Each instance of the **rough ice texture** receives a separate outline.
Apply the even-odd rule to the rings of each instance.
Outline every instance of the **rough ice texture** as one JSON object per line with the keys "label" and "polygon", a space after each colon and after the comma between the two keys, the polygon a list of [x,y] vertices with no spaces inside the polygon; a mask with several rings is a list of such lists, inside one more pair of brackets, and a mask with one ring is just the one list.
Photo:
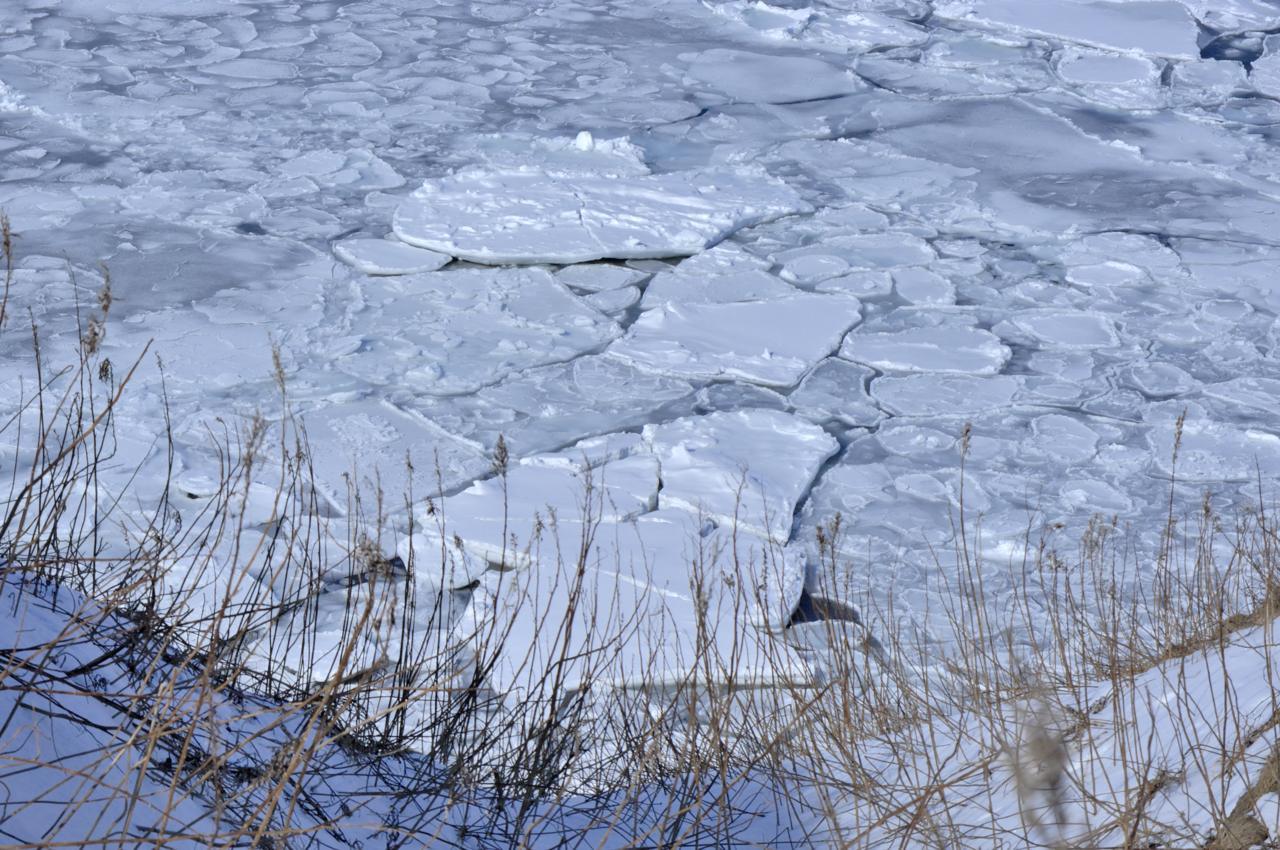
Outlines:
{"label": "rough ice texture", "polygon": [[871,392],[874,398],[892,411],[905,416],[919,416],[936,415],[943,411],[948,415],[968,415],[1009,405],[1018,386],[1018,379],[1012,376],[975,377],[967,375],[948,375],[929,373],[897,377],[890,376],[878,379],[872,383]]}
{"label": "rough ice texture", "polygon": [[871,425],[883,416],[867,392],[867,385],[876,373],[872,369],[837,358],[828,358],[814,368],[788,397],[790,401],[802,415],[821,421],[836,419],[852,424]]}
{"label": "rough ice texture", "polygon": [[396,234],[405,242],[474,262],[492,264],[577,263],[601,259],[676,257],[693,254],[745,227],[811,208],[792,189],[757,169],[710,170],[654,175],[622,176],[587,173],[562,174],[536,168],[524,170],[464,170],[449,177],[427,181],[396,209],[393,224]]}

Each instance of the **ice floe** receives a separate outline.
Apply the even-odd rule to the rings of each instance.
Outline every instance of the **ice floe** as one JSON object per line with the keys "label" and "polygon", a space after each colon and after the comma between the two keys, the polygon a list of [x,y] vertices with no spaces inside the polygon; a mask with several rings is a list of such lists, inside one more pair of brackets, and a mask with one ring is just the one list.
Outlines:
{"label": "ice floe", "polygon": [[974,328],[944,326],[908,329],[892,333],[853,332],[846,340],[840,355],[883,371],[914,372],[935,372],[982,375],[998,374],[1009,360],[1010,350],[997,336],[987,331]]}
{"label": "ice floe", "polygon": [[337,257],[360,272],[371,275],[396,275],[435,271],[449,262],[451,258],[447,255],[419,248],[392,240],[366,238],[345,240],[334,245],[334,252]]}
{"label": "ice floe", "polygon": [[377,279],[377,284],[364,287],[364,303],[341,330],[351,350],[337,359],[336,368],[380,385],[439,395],[473,392],[516,371],[567,360],[602,346],[621,333],[614,322],[576,297],[546,271],[535,269],[465,269],[433,275],[407,275]]}
{"label": "ice floe", "polygon": [[480,449],[409,413],[383,401],[371,400],[329,404],[301,415],[313,445],[325,447],[313,460],[315,481],[337,505],[345,505],[355,493],[383,493],[389,510],[402,510],[407,499],[424,498],[453,487],[484,473],[491,462]]}
{"label": "ice floe", "polygon": [[866,85],[847,69],[814,57],[756,53],[740,50],[717,48],[681,58],[689,62],[688,74],[695,80],[737,101],[772,103],[823,99],[853,93],[863,89]]}
{"label": "ice floe", "polygon": [[645,290],[644,309],[653,309],[666,304],[722,304],[760,302],[786,298],[796,294],[796,289],[773,275],[761,270],[743,271],[724,273],[700,273],[697,269],[681,267],[673,272],[657,274]]}
{"label": "ice floe", "polygon": [[[578,550],[592,522],[625,520],[657,509],[660,460],[647,454],[630,455],[593,466],[584,454],[578,467],[531,458],[507,468],[505,472],[475,483],[461,493],[418,507],[420,533],[415,546],[428,553],[439,547],[431,540],[461,541],[462,548],[480,562],[500,570],[549,568]],[[569,452],[564,459],[574,460]]]}
{"label": "ice floe", "polygon": [[707,380],[729,378],[776,387],[792,386],[821,359],[834,352],[847,331],[860,320],[860,304],[855,298],[798,292],[778,299],[722,304],[666,304],[644,313],[609,351],[610,355],[645,369],[682,378]]}
{"label": "ice floe", "polygon": [[1028,310],[1015,316],[1010,322],[1019,330],[1042,342],[1065,348],[1103,348],[1117,345],[1119,340],[1111,320],[1094,312],[1046,310]]}
{"label": "ice floe", "polygon": [[1174,450],[1176,430],[1172,421],[1159,422],[1152,429],[1150,437],[1154,467],[1167,476],[1176,475],[1180,480],[1198,482],[1244,482],[1255,480],[1258,475],[1271,476],[1280,471],[1280,437],[1270,431],[1237,427],[1225,423],[1188,418],[1182,429],[1176,457]]}
{"label": "ice floe", "polygon": [[831,419],[840,420],[852,425],[871,425],[883,416],[867,392],[867,385],[875,374],[874,370],[837,358],[829,358],[814,368],[788,397],[800,414],[820,420]]}
{"label": "ice floe", "polygon": [[896,271],[893,276],[895,292],[906,301],[915,304],[947,305],[955,303],[956,293],[955,285],[944,276],[924,268],[907,268]]}
{"label": "ice floe", "polygon": [[1040,0],[1034,3],[1021,3],[1014,0],[945,0],[938,4],[938,12],[948,16],[967,17],[996,25],[1124,51],[1132,51],[1161,56],[1188,58],[1199,57],[1196,22],[1185,5],[1173,0],[1129,0],[1125,2],[1109,2],[1105,0]]}
{"label": "ice floe", "polygon": [[644,428],[644,440],[661,463],[662,489],[658,499],[660,507],[680,507],[708,517],[720,525],[746,530],[785,542],[789,535],[794,510],[824,462],[839,449],[836,441],[819,427],[786,413],[764,410],[746,410],[677,420]]}
{"label": "ice floe", "polygon": [[649,422],[692,411],[695,389],[689,382],[640,370],[631,365],[604,355],[588,355],[564,363],[533,368],[510,376],[471,395],[441,397],[410,393],[396,394],[402,405],[425,416],[448,431],[493,451],[501,435],[516,456],[554,451],[582,437],[636,429]]}
{"label": "ice floe", "polygon": [[[593,687],[651,688],[681,683],[696,673],[717,682],[731,678],[739,688],[805,682],[809,672],[801,656],[766,631],[772,610],[796,604],[804,570],[790,555],[776,551],[735,554],[732,537],[724,531],[704,532],[693,514],[669,510],[646,514],[633,522],[604,524],[594,535],[600,549],[584,562],[569,559],[536,569],[487,573],[455,632],[482,659],[492,659],[487,681],[511,700],[546,699],[553,672],[570,692]],[[572,628],[547,628],[571,621]]]}
{"label": "ice floe", "polygon": [[648,273],[625,267],[606,263],[587,263],[567,266],[556,273],[557,280],[575,289],[592,293],[623,288],[640,282],[649,277]]}
{"label": "ice floe", "polygon": [[871,383],[871,395],[879,403],[890,411],[903,416],[969,416],[983,411],[1007,406],[1012,400],[1020,385],[1019,377],[1007,375],[984,377],[966,374],[952,375],[933,373],[922,373],[903,376],[889,376],[878,378]]}
{"label": "ice floe", "polygon": [[544,167],[513,168],[509,170],[469,169],[424,184],[396,209],[393,224],[397,236],[405,242],[474,262],[490,264],[578,263],[601,259],[674,257],[695,254],[745,226],[808,210],[810,206],[786,185],[757,169],[705,169],[682,173],[625,175],[594,172],[587,161],[578,171],[564,172]]}

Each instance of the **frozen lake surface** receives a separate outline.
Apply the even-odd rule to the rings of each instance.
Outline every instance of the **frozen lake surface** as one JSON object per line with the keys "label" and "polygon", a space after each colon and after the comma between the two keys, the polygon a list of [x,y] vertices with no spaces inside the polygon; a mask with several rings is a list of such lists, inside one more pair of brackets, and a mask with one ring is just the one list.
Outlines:
{"label": "frozen lake surface", "polygon": [[[608,494],[601,534],[616,563],[592,573],[597,593],[643,611],[646,586],[661,589],[673,634],[685,634],[696,615],[688,586],[689,539],[722,540],[736,522],[754,555],[752,623],[779,625],[814,567],[816,526],[842,512],[851,588],[920,618],[949,563],[950,522],[960,491],[960,432],[973,423],[964,491],[969,516],[981,515],[992,602],[1011,584],[1027,528],[1063,522],[1067,542],[1095,513],[1132,523],[1140,547],[1154,545],[1168,503],[1174,419],[1188,411],[1176,487],[1189,504],[1208,486],[1219,506],[1237,503],[1280,472],[1280,34],[1280,6],[1262,0],[587,0],[306,0],[9,0],[0,6],[0,202],[20,236],[9,329],[0,338],[0,413],[6,417],[32,380],[27,338],[12,326],[30,314],[43,330],[46,359],[66,361],[75,349],[75,301],[91,304],[105,262],[116,295],[105,347],[116,363],[131,362],[151,337],[163,361],[179,485],[194,493],[218,475],[217,420],[278,411],[271,352],[275,342],[316,453],[319,483],[340,515],[352,466],[366,489],[378,468],[405,546],[408,451],[418,498],[444,487],[446,515],[467,551],[460,573],[433,579],[451,587],[480,579],[479,597],[503,592],[485,565],[503,550],[502,498],[488,479],[499,434],[512,451],[510,528],[525,529],[552,503],[568,536],[587,457]],[[120,482],[139,464],[138,499],[156,495],[166,466],[161,370],[147,358],[123,404]]]}

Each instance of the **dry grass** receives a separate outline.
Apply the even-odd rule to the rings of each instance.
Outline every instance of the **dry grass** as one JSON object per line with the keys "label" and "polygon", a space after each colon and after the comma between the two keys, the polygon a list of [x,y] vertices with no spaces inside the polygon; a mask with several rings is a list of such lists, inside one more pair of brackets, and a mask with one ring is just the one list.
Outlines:
{"label": "dry grass", "polygon": [[[1231,847],[1268,835],[1255,807],[1273,791],[1280,703],[1270,685],[1280,591],[1277,529],[1263,501],[1228,521],[1203,504],[1185,518],[1171,499],[1160,550],[1149,561],[1136,556],[1117,523],[1095,517],[1069,553],[1028,531],[1027,557],[1013,565],[1013,602],[998,612],[986,600],[980,519],[956,513],[956,569],[939,605],[956,640],[942,651],[894,632],[897,612],[854,603],[839,587],[815,587],[814,620],[774,636],[779,646],[804,644],[812,677],[758,688],[701,623],[695,661],[685,679],[653,687],[605,688],[613,652],[658,625],[594,594],[590,568],[607,548],[597,539],[604,494],[586,475],[581,514],[563,539],[555,526],[520,530],[492,568],[518,578],[528,563],[553,564],[568,604],[540,609],[537,594],[521,600],[550,654],[513,645],[506,615],[475,616],[468,634],[455,628],[469,590],[441,591],[463,553],[436,512],[438,549],[392,558],[383,542],[388,507],[382,493],[350,494],[343,519],[327,519],[311,481],[306,433],[291,415],[284,375],[277,363],[281,410],[216,436],[222,467],[214,492],[187,495],[171,487],[147,512],[126,511],[101,474],[114,455],[114,414],[137,366],[119,370],[98,353],[112,304],[108,288],[84,322],[79,363],[50,373],[34,331],[29,346],[38,381],[0,434],[16,450],[0,511],[0,589],[9,623],[0,646],[0,845],[17,848],[109,845],[551,847],[1004,847]],[[697,554],[691,567],[695,597],[718,571],[748,572],[732,548]],[[820,576],[839,576],[843,520],[837,516],[819,533]],[[533,684],[519,698],[489,689],[499,663],[517,665]],[[0,302],[0,334],[12,272],[12,236],[4,220],[5,296]],[[752,629],[741,605],[703,614],[733,619],[743,634]],[[1242,669],[1264,678],[1262,688],[1232,681]],[[509,460],[500,443],[493,474],[503,480]]]}
{"label": "dry grass", "polygon": [[[830,842],[839,847],[1181,847],[1226,846],[1241,836],[1276,837],[1278,823],[1262,823],[1254,805],[1273,788],[1268,770],[1277,740],[1277,693],[1273,685],[1280,653],[1274,633],[1280,577],[1276,528],[1261,499],[1229,523],[1209,510],[1207,497],[1189,519],[1171,505],[1159,551],[1148,561],[1136,556],[1116,522],[1094,518],[1071,553],[1064,553],[1029,532],[1026,560],[1005,566],[1015,575],[1013,599],[989,605],[983,584],[994,565],[979,563],[981,523],[959,511],[956,520],[956,579],[940,599],[954,641],[941,649],[880,631],[888,661],[877,667],[865,652],[847,651],[843,664],[853,675],[817,696],[789,744],[791,756],[807,760],[801,772],[819,785],[831,820]],[[820,535],[827,575],[838,575],[838,521]],[[868,624],[894,623],[894,612],[865,607]],[[832,647],[855,647],[857,641],[833,633]]]}
{"label": "dry grass", "polygon": [[[749,833],[792,844],[759,760],[717,749],[740,713],[696,676],[660,695],[570,685],[568,671],[590,683],[614,649],[647,624],[590,596],[586,577],[601,505],[588,480],[577,540],[530,532],[524,554],[551,555],[568,582],[569,607],[532,612],[550,659],[510,645],[502,618],[477,618],[474,633],[458,634],[454,609],[468,593],[421,581],[449,575],[461,552],[439,516],[440,549],[391,558],[382,543],[387,508],[382,494],[351,493],[343,520],[328,518],[312,485],[305,431],[291,413],[282,371],[276,363],[282,409],[272,422],[262,415],[214,437],[222,468],[212,492],[189,493],[169,482],[159,503],[138,511],[102,477],[115,455],[114,415],[143,356],[122,373],[99,353],[112,301],[105,287],[94,311],[83,317],[78,363],[50,372],[43,361],[38,330],[29,337],[36,384],[0,433],[14,449],[9,489],[0,501],[0,583],[9,624],[0,643],[0,844],[13,848],[104,845],[357,846],[373,839],[391,846],[730,846]],[[515,658],[535,683],[521,699],[492,692],[487,683],[495,664]],[[733,664],[703,651],[706,670]],[[495,568],[510,571],[520,560],[515,550]],[[494,472],[502,477],[507,462],[500,449]]]}

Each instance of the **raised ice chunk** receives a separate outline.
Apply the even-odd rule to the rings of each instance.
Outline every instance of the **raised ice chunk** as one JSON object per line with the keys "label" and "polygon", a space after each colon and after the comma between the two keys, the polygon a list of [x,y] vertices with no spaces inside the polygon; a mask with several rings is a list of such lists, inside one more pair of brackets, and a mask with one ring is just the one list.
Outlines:
{"label": "raised ice chunk", "polygon": [[686,305],[697,303],[714,303],[757,302],[792,296],[796,293],[795,288],[765,271],[745,271],[716,275],[698,275],[679,269],[673,272],[657,274],[646,290],[643,302],[644,309],[652,309],[666,303]]}
{"label": "raised ice chunk", "polygon": [[811,209],[792,189],[758,169],[703,170],[657,175],[609,175],[589,172],[567,173],[539,168],[496,170],[480,167],[426,182],[396,209],[393,226],[397,235],[405,242],[475,262],[489,264],[577,263],[601,259],[655,258],[693,255],[743,227]]}
{"label": "raised ice chunk", "polygon": [[1280,402],[1280,380],[1261,377],[1238,377],[1219,383],[1204,385],[1203,390],[1207,396],[1235,405],[1257,411],[1273,413]]}
{"label": "raised ice chunk", "polygon": [[1196,22],[1183,4],[1172,0],[1037,0],[1030,2],[1019,0],[949,0],[939,5],[938,13],[947,16],[966,16],[1018,30],[1036,32],[1052,37],[1121,50],[1189,59],[1199,59]]}
{"label": "raised ice chunk", "polygon": [[350,494],[357,492],[370,504],[380,490],[389,510],[401,509],[411,490],[414,498],[425,498],[443,488],[454,487],[484,472],[490,462],[479,449],[453,436],[424,419],[401,410],[387,403],[373,399],[325,405],[302,415],[312,450],[311,461],[317,487],[338,505],[346,505]]}
{"label": "raised ice chunk", "polygon": [[604,263],[590,263],[568,266],[555,273],[556,278],[561,282],[577,290],[593,293],[624,288],[643,281],[648,275],[644,272],[616,265]]}
{"label": "raised ice chunk", "polygon": [[830,9],[823,7],[793,9],[756,0],[731,0],[724,2],[704,0],[704,5],[714,13],[747,28],[767,39],[831,49],[861,51],[873,47],[912,46],[929,40],[928,30],[875,10],[860,7],[855,11],[837,7]]}
{"label": "raised ice chunk", "polygon": [[1154,466],[1165,476],[1175,475],[1178,480],[1198,483],[1251,481],[1260,475],[1265,479],[1274,478],[1280,471],[1280,437],[1266,431],[1242,428],[1219,422],[1194,420],[1189,418],[1184,424],[1174,466],[1175,423],[1171,420],[1154,422],[1148,437]]}
{"label": "raised ice chunk", "polygon": [[850,70],[811,57],[767,54],[720,48],[714,48],[695,54],[685,54],[680,57],[690,63],[688,75],[736,101],[756,103],[782,103],[821,99],[857,92],[867,88]]}
{"label": "raised ice chunk", "polygon": [[564,363],[523,370],[471,395],[433,396],[416,393],[402,402],[454,434],[493,451],[501,434],[515,457],[556,450],[587,435],[623,431],[689,411],[695,388],[690,383],[641,370],[614,358],[602,354],[581,356]]}
{"label": "raised ice chunk", "polygon": [[334,255],[363,274],[374,275],[399,275],[435,271],[447,264],[452,259],[447,255],[413,246],[401,242],[382,239],[358,238],[345,240],[334,245]]}
{"label": "raised ice chunk", "polygon": [[1059,497],[1064,507],[1087,513],[1122,514],[1132,511],[1134,506],[1132,499],[1108,483],[1093,479],[1077,479],[1066,480],[1059,490]]}
{"label": "raised ice chunk", "polygon": [[994,334],[977,328],[943,326],[924,328],[912,328],[890,333],[853,333],[845,340],[840,356],[884,371],[957,373],[980,375],[996,375],[1010,359],[1010,350]]}
{"label": "raised ice chunk", "polygon": [[880,299],[890,295],[893,290],[893,280],[888,272],[877,270],[863,270],[822,281],[813,287],[815,292],[827,294],[845,294],[866,300]]}
{"label": "raised ice chunk", "polygon": [[803,254],[785,263],[780,273],[785,279],[795,282],[814,283],[843,275],[851,269],[849,263],[841,257],[827,254]]}
{"label": "raised ice chunk", "polygon": [[787,40],[798,38],[808,27],[816,14],[808,8],[790,9],[754,0],[729,0],[729,2],[704,4],[711,12],[749,28],[763,35],[773,38]]}
{"label": "raised ice chunk", "polygon": [[462,492],[429,505],[420,503],[416,509],[420,539],[414,538],[417,548],[439,546],[438,540],[460,541],[463,549],[480,561],[507,569],[521,568],[536,569],[549,568],[566,553],[577,552],[592,521],[619,521],[656,509],[659,478],[659,460],[644,453],[623,457],[591,467],[567,462],[576,459],[568,452],[561,458],[532,458],[509,466],[507,472],[478,482]]}
{"label": "raised ice chunk", "polygon": [[1115,108],[1134,109],[1151,108],[1167,102],[1168,89],[1161,86],[1160,81],[1165,62],[1161,59],[1076,48],[1067,48],[1056,66],[1060,78],[1084,98]]}
{"label": "raised ice chunk", "polygon": [[723,242],[704,252],[682,261],[678,265],[657,273],[646,289],[642,307],[648,310],[668,302],[681,304],[761,301],[795,294],[796,289],[768,272],[770,263],[731,242]]}
{"label": "raised ice chunk", "polygon": [[[1137,389],[1149,398],[1166,398],[1188,392],[1197,387],[1197,381],[1184,370],[1173,364],[1157,362],[1144,362],[1135,365],[1128,373],[1130,383]],[[1274,395],[1267,398],[1268,409],[1274,402]],[[1205,387],[1208,394],[1212,395],[1212,387]]]}
{"label": "raised ice chunk", "polygon": [[1102,85],[1136,85],[1153,83],[1159,79],[1159,70],[1148,60],[1136,57],[1092,52],[1073,51],[1058,65],[1059,75],[1071,82]]}
{"label": "raised ice chunk", "polygon": [[867,393],[866,387],[875,373],[869,368],[837,358],[829,358],[814,368],[788,398],[800,414],[815,420],[834,419],[854,425],[870,425],[884,417]]}
{"label": "raised ice chunk", "polygon": [[475,164],[496,171],[525,171],[538,170],[557,175],[642,176],[649,174],[642,150],[625,137],[599,138],[585,130],[569,136],[541,137],[525,133],[487,134],[459,141],[458,152]]}
{"label": "raised ice chunk", "polygon": [[803,563],[797,553],[743,538],[735,542],[727,530],[704,527],[695,515],[681,510],[663,510],[632,521],[600,525],[585,559],[571,558],[531,569],[487,573],[454,634],[476,653],[476,665],[486,670],[486,684],[510,700],[548,699],[555,676],[567,691],[596,686],[634,688],[679,684],[695,674],[718,684],[731,679],[736,687],[784,686],[807,679],[807,670],[797,653],[772,634],[798,602],[803,580]]}
{"label": "raised ice chunk", "polygon": [[808,490],[822,464],[838,450],[838,442],[819,427],[801,418],[780,411],[753,409],[687,418],[644,428],[644,438],[661,464],[663,486],[659,496],[660,507],[679,507],[704,514],[718,523],[749,530],[785,541],[789,536],[795,505]]}
{"label": "raised ice chunk", "polygon": [[388,163],[368,151],[356,149],[343,152],[328,150],[311,151],[284,162],[279,169],[280,178],[286,181],[307,178],[324,187],[351,188],[367,191],[398,188],[406,182]]}
{"label": "raised ice chunk", "polygon": [[584,301],[604,313],[616,316],[631,308],[640,301],[642,293],[638,287],[625,287],[621,289],[608,290],[590,294],[584,297]]}
{"label": "raised ice chunk", "polygon": [[955,434],[905,420],[895,418],[884,422],[874,435],[874,441],[883,449],[893,455],[915,459],[916,463],[921,464],[931,461],[936,461],[945,456],[954,457],[955,446],[957,438]]}
{"label": "raised ice chunk", "polygon": [[[791,249],[774,254],[772,260],[783,265],[783,276],[798,280],[823,279],[845,273],[851,269],[873,269],[924,265],[934,261],[936,254],[926,241],[911,233],[891,232],[869,233],[835,236],[814,245]],[[836,259],[843,261],[842,268]]]}
{"label": "raised ice chunk", "polygon": [[1098,434],[1079,418],[1060,414],[1047,414],[1032,421],[1032,436],[1027,439],[1024,451],[1030,456],[1042,455],[1058,465],[1076,465],[1092,459],[1097,452]]}
{"label": "raised ice chunk", "polygon": [[861,51],[888,45],[908,47],[922,44],[929,40],[931,33],[926,27],[916,25],[887,14],[859,7],[855,10],[835,9],[833,14],[823,14],[816,17],[804,34],[805,41],[840,50]]}
{"label": "raised ice chunk", "polygon": [[929,305],[946,305],[955,303],[956,293],[955,285],[948,279],[934,272],[924,268],[915,267],[896,270],[893,274],[895,289],[898,295],[905,300],[914,304]]}
{"label": "raised ice chunk", "polygon": [[609,354],[648,370],[688,379],[709,379],[732,377],[768,386],[786,387],[795,384],[813,365],[836,350],[846,332],[860,320],[860,305],[855,298],[797,292],[784,298],[731,304],[681,304],[668,302],[643,314],[623,337],[609,349]]}
{"label": "raised ice chunk", "polygon": [[1167,246],[1151,236],[1127,233],[1108,232],[1088,235],[1069,245],[1063,252],[1062,261],[1070,267],[1076,267],[1108,263],[1120,263],[1139,267],[1161,277],[1181,276],[1179,255]]}
{"label": "raised ice chunk", "polygon": [[1119,340],[1112,320],[1098,313],[1079,311],[1045,309],[1027,311],[1015,315],[1010,321],[1020,330],[1053,347],[1086,349],[1116,346]]}

